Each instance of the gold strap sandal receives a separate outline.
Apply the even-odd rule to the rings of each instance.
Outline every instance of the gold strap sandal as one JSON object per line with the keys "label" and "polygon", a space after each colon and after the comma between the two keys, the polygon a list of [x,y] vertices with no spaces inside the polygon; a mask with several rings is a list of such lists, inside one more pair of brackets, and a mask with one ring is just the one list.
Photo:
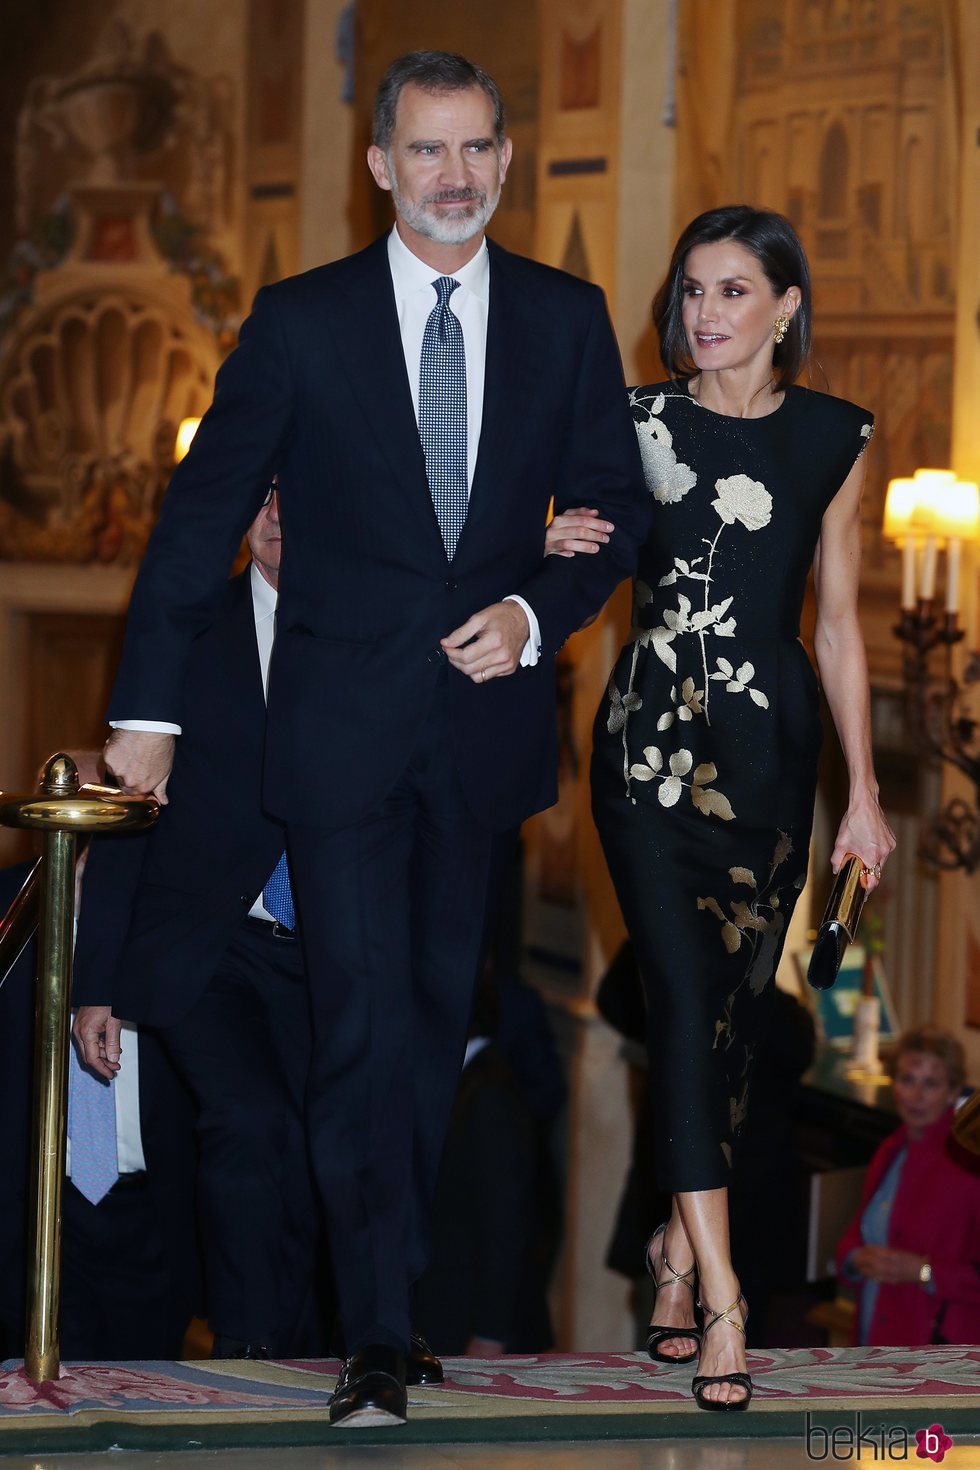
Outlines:
{"label": "gold strap sandal", "polygon": [[[684,1273],[675,1272],[666,1255],[665,1244],[665,1234],[668,1221],[659,1226],[650,1238],[645,1249],[645,1265],[654,1283],[655,1294],[664,1287],[675,1284],[687,1286],[696,1302],[697,1292],[697,1277],[695,1264]],[[660,1351],[660,1345],[669,1339],[692,1338],[700,1344],[702,1335],[699,1327],[651,1326],[646,1341],[646,1350],[652,1360],[666,1364],[687,1364],[699,1356],[699,1350],[682,1355],[669,1355]],[[656,1271],[650,1257],[650,1251],[657,1239],[662,1236],[660,1254],[662,1267],[669,1273],[665,1280],[658,1281]]]}
{"label": "gold strap sandal", "polygon": [[[714,1411],[741,1411],[747,1409],[752,1397],[753,1389],[752,1379],[746,1371],[720,1375],[696,1375],[692,1381],[692,1389],[696,1404],[700,1409]],[[719,1321],[724,1321],[739,1331],[745,1338],[745,1324],[748,1319],[748,1308],[740,1291],[735,1300],[724,1311],[714,1312],[702,1302],[697,1303],[706,1314],[701,1336],[702,1342],[708,1331]],[[705,1397],[705,1388],[716,1384],[730,1384],[744,1389],[744,1395],[741,1399],[724,1401]],[[741,1321],[730,1315],[740,1307],[743,1309]]]}

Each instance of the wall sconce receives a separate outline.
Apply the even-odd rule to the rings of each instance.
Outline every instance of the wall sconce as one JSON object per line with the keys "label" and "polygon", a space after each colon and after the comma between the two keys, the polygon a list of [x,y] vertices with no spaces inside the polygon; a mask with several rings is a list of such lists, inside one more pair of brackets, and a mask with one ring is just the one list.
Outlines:
{"label": "wall sconce", "polygon": [[[979,794],[972,809],[962,798],[954,798],[929,825],[920,843],[920,856],[940,869],[975,871],[980,864],[980,723],[970,715],[952,668],[952,647],[966,636],[959,623],[962,542],[980,542],[980,492],[976,483],[960,481],[952,471],[921,469],[911,478],[891,480],[887,491],[883,533],[902,550],[902,587],[900,624],[893,630],[904,646],[902,667],[906,723],[919,751],[956,767],[972,781]],[[934,610],[939,557],[945,551],[945,595],[942,617]],[[980,682],[980,652],[971,653],[962,679],[966,687]],[[930,674],[931,653],[938,647],[943,649],[941,677]]]}
{"label": "wall sconce", "polygon": [[193,418],[189,417],[182,420],[177,431],[174,450],[174,463],[178,465],[187,453],[201,421],[200,418]]}

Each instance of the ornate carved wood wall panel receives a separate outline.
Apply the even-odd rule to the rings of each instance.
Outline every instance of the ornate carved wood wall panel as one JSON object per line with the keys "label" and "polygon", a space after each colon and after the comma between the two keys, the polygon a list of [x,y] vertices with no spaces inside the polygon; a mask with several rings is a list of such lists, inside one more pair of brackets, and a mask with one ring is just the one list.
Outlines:
{"label": "ornate carved wood wall panel", "polygon": [[296,272],[299,267],[299,190],[302,152],[301,125],[304,72],[303,44],[304,0],[249,0],[246,155],[245,298],[247,307],[258,288]]}
{"label": "ornate carved wood wall panel", "polygon": [[17,124],[1,136],[6,211],[0,225],[0,679],[6,705],[0,727],[0,783],[11,787],[32,781],[40,755],[82,738],[99,745],[107,682],[116,656],[114,628],[173,465],[174,438],[180,419],[204,412],[221,352],[232,343],[239,321],[238,254],[245,15],[237,0],[134,0],[108,6],[79,3],[46,8],[46,26],[20,16],[21,52],[0,54],[0,91]]}

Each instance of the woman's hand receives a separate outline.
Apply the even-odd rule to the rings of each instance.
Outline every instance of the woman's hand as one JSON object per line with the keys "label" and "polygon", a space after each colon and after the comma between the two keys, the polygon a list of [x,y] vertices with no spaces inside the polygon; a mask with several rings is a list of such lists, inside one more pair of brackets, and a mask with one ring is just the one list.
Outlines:
{"label": "woman's hand", "polygon": [[926,1263],[926,1258],[916,1253],[892,1248],[865,1245],[854,1251],[849,1258],[849,1266],[858,1275],[882,1284],[919,1283],[921,1267]]}
{"label": "woman's hand", "polygon": [[582,507],[568,510],[553,518],[546,530],[545,545],[545,555],[557,555],[570,557],[578,553],[596,553],[614,530],[613,524],[600,518],[597,510]]}
{"label": "woman's hand", "polygon": [[836,875],[849,852],[859,857],[867,870],[865,886],[867,892],[871,893],[880,881],[874,870],[884,864],[896,845],[895,836],[875,797],[870,795],[852,801],[841,823],[831,858],[832,870]]}

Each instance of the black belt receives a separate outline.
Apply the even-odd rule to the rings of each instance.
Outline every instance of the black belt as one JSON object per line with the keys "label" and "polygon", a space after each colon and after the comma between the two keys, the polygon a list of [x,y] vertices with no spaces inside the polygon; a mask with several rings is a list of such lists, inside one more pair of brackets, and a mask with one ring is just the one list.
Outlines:
{"label": "black belt", "polygon": [[299,938],[297,932],[284,926],[277,921],[263,919],[257,916],[248,914],[245,919],[246,925],[268,937],[278,940],[295,940]]}
{"label": "black belt", "polygon": [[146,1188],[148,1181],[148,1172],[144,1169],[120,1173],[110,1193],[126,1192]]}

